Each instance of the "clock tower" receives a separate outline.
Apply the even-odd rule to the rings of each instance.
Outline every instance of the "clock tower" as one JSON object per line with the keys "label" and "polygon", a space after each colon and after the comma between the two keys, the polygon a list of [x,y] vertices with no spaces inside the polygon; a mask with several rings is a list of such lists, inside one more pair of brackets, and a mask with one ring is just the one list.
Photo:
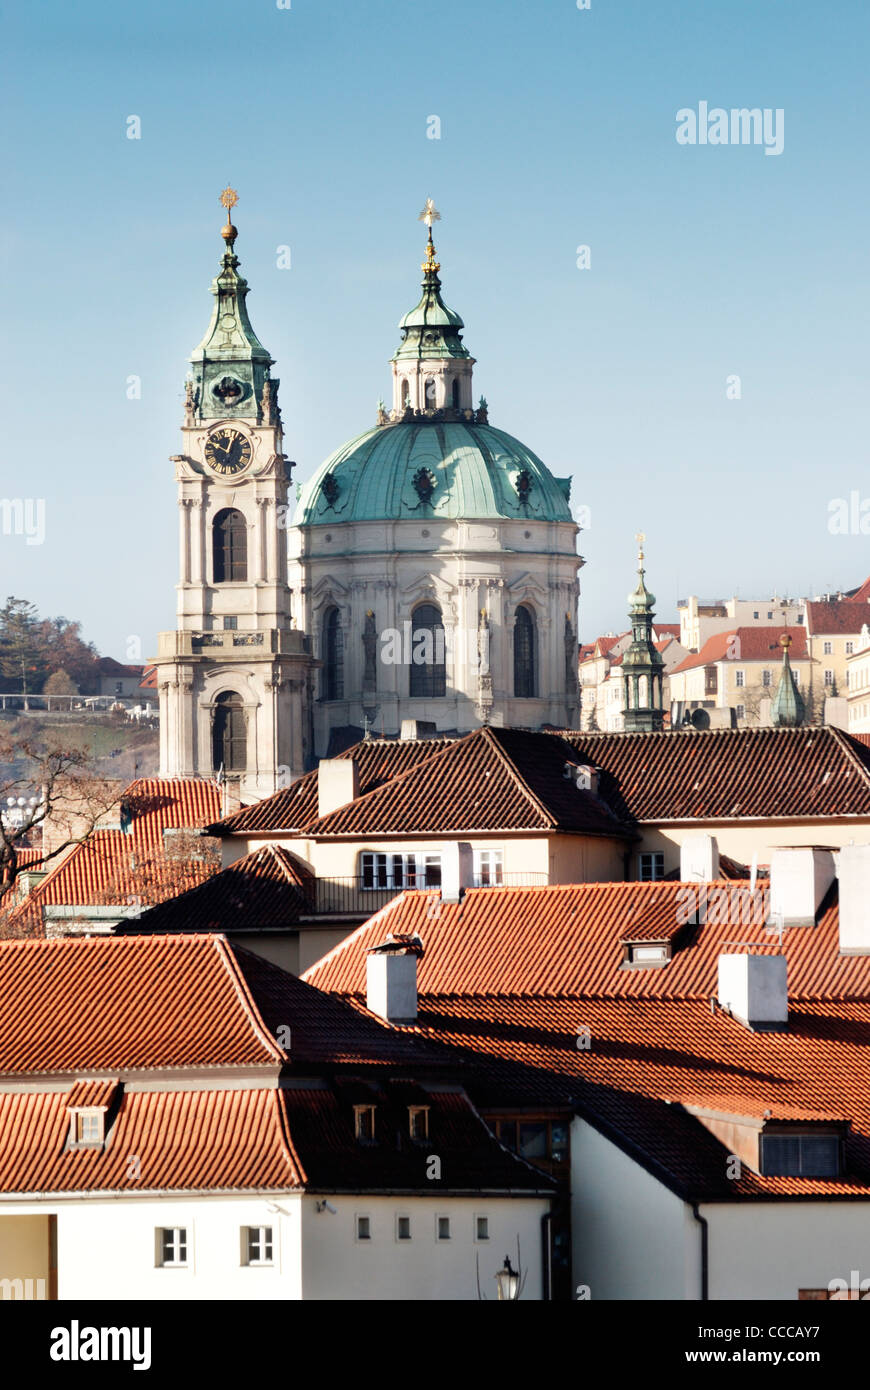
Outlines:
{"label": "clock tower", "polygon": [[292,465],[284,455],[277,380],[270,375],[272,359],[253,331],[246,308],[247,281],[239,274],[231,212],[238,196],[228,187],[220,199],[227,211],[221,269],[211,287],[215,303],[206,335],[191,356],[192,370],[186,384],[181,454],[174,456],[179,508],[179,572],[176,631],[159,634],[158,672],[162,777],[215,776],[237,783],[242,802],[257,801],[304,772],[312,748],[309,727],[311,664],[304,635],[292,626],[287,570],[288,482]]}

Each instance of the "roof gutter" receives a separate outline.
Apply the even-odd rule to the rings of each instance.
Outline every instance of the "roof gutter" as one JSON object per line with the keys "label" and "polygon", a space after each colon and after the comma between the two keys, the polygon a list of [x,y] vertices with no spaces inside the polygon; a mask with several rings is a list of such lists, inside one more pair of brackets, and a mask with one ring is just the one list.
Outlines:
{"label": "roof gutter", "polygon": [[693,1217],[699,1224],[701,1228],[701,1301],[709,1301],[709,1228],[707,1219],[701,1215],[698,1202],[693,1202],[691,1206]]}

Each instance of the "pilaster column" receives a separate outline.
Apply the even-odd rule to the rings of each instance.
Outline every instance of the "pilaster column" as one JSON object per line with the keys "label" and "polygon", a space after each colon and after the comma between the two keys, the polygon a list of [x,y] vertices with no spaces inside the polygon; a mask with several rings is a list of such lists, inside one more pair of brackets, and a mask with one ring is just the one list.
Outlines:
{"label": "pilaster column", "polygon": [[191,503],[190,499],[180,499],[179,532],[179,583],[184,584],[190,583],[190,511]]}

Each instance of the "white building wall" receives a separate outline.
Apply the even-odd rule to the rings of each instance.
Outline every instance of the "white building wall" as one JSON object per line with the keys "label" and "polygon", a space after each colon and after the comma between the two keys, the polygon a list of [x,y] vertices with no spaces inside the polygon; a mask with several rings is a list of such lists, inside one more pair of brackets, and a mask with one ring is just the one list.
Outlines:
{"label": "white building wall", "polygon": [[[549,1200],[538,1198],[432,1198],[370,1197],[329,1197],[337,1212],[317,1211],[314,1197],[304,1199],[302,1214],[303,1294],[304,1299],[402,1301],[477,1300],[477,1262],[479,1257],[480,1288],[489,1300],[497,1297],[494,1276],[508,1253],[515,1268],[518,1236],[522,1267],[528,1274],[522,1301],[534,1301],[542,1298],[542,1218],[550,1208]],[[436,1216],[447,1215],[451,1217],[451,1240],[442,1242],[436,1239]],[[410,1215],[412,1240],[399,1242],[396,1235],[396,1216]],[[356,1241],[356,1214],[370,1216],[371,1240]],[[475,1215],[489,1217],[489,1240],[475,1242]]]}
{"label": "white building wall", "polygon": [[678,1300],[700,1297],[701,1228],[692,1215],[689,1207],[584,1120],[575,1117],[571,1128],[572,1254],[574,1286],[588,1286],[591,1300]]}
{"label": "white building wall", "polygon": [[797,1300],[799,1289],[827,1289],[832,1279],[850,1280],[853,1269],[859,1271],[860,1280],[870,1279],[870,1201],[824,1202],[782,1202],[703,1205],[700,1211],[709,1221],[709,1293],[711,1300]]}

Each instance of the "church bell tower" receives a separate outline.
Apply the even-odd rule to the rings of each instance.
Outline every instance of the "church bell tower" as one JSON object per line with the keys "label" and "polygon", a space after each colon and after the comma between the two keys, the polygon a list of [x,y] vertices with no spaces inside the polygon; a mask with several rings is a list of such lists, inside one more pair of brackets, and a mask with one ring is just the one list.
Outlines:
{"label": "church bell tower", "polygon": [[176,631],[159,634],[158,679],[160,702],[161,776],[213,776],[237,785],[243,803],[255,802],[302,774],[310,753],[309,709],[310,662],[303,633],[293,629],[287,573],[288,482],[292,464],[285,458],[277,379],[269,375],[273,361],[252,329],[246,306],[248,287],[234,250],[237,234],[230,217],[238,196],[228,187],[220,198],[227,211],[221,269],[211,287],[215,302],[208,330],[190,358],[192,369],[186,384],[181,453],[173,458],[179,503],[179,572]]}

